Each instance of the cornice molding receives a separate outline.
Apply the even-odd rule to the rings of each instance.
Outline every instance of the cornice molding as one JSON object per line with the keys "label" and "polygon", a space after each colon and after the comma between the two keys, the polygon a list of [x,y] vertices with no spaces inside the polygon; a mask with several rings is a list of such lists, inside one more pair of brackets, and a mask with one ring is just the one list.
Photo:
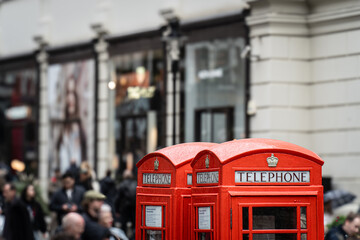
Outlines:
{"label": "cornice molding", "polygon": [[338,9],[338,10],[322,12],[311,14],[305,14],[301,15],[297,14],[289,14],[277,12],[264,13],[257,15],[253,15],[246,18],[246,22],[250,29],[250,35],[251,37],[269,34],[282,35],[291,35],[304,36],[326,34],[336,32],[346,31],[356,29],[360,29],[360,5],[359,7]]}
{"label": "cornice molding", "polygon": [[337,11],[326,12],[322,13],[311,14],[307,16],[308,23],[311,24],[321,23],[325,22],[341,20],[349,18],[358,17],[360,16],[360,5],[359,7],[348,9],[341,9]]}

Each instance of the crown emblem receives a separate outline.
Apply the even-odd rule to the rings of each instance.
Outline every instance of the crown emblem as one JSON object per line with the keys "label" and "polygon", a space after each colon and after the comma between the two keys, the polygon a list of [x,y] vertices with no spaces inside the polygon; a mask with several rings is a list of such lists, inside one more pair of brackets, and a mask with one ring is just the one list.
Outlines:
{"label": "crown emblem", "polygon": [[268,167],[276,167],[278,162],[278,158],[273,155],[275,154],[272,154],[270,158],[269,156],[267,159]]}
{"label": "crown emblem", "polygon": [[210,161],[208,155],[207,155],[205,160],[205,164],[206,168],[209,168],[209,165]]}
{"label": "crown emblem", "polygon": [[159,166],[159,162],[157,158],[156,158],[154,162],[154,170],[158,170]]}

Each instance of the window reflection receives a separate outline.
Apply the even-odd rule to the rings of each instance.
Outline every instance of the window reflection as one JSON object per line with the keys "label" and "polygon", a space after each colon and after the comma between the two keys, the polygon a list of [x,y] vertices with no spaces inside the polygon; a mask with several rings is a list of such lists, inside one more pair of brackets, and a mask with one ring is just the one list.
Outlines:
{"label": "window reflection", "polygon": [[162,240],[162,231],[158,230],[146,230],[146,234],[145,239],[148,240]]}
{"label": "window reflection", "polygon": [[307,216],[306,207],[301,207],[300,210],[300,221],[301,229],[306,229],[307,227]]}
{"label": "window reflection", "polygon": [[296,233],[293,233],[289,234],[253,234],[253,240],[297,240],[297,235]]}
{"label": "window reflection", "polygon": [[[147,152],[165,146],[165,136],[164,131],[165,111],[164,98],[165,94],[164,83],[164,76],[163,57],[162,50],[152,50],[142,51],[119,55],[112,57],[111,61],[113,70],[113,76],[112,80],[116,86],[112,93],[115,107],[115,134],[117,153],[119,157],[119,173],[120,177],[125,169],[129,169],[136,176],[137,173],[135,165]],[[150,127],[152,135],[148,138],[148,129]],[[153,149],[146,149],[149,145]]]}
{"label": "window reflection", "polygon": [[[219,136],[226,136],[225,141],[234,138],[243,138],[244,132],[244,109],[245,105],[244,101],[245,87],[245,62],[240,57],[241,50],[244,46],[244,39],[240,38],[236,39],[229,38],[215,41],[207,41],[188,44],[186,48],[186,87],[185,132],[185,141],[189,142],[210,139],[215,142],[222,142],[225,140]],[[223,114],[204,114],[203,119],[196,119],[196,112],[200,110],[212,110],[221,108],[233,108],[234,112],[230,119],[235,122],[231,127]],[[200,120],[202,124],[201,128],[196,128],[193,123]],[[231,130],[231,134],[226,133]]]}
{"label": "window reflection", "polygon": [[257,207],[253,209],[253,229],[297,229],[296,211],[296,207]]}

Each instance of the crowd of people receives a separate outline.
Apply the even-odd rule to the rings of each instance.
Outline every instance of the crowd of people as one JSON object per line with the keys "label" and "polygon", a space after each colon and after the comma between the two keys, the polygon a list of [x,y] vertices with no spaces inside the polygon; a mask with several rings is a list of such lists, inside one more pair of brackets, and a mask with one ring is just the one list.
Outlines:
{"label": "crowd of people", "polygon": [[35,185],[31,183],[22,188],[20,194],[14,182],[5,182],[2,187],[2,202],[1,215],[0,227],[1,235],[0,239],[11,240],[117,240],[130,240],[135,238],[135,216],[136,180],[132,174],[126,173],[124,175],[126,185],[120,183],[118,187],[115,181],[111,176],[111,170],[107,171],[106,176],[98,182],[95,179],[92,174],[92,170],[86,162],[79,167],[72,163],[65,173],[61,174],[57,169],[49,185],[49,202],[47,207],[51,214],[47,214],[43,207],[36,199]]}

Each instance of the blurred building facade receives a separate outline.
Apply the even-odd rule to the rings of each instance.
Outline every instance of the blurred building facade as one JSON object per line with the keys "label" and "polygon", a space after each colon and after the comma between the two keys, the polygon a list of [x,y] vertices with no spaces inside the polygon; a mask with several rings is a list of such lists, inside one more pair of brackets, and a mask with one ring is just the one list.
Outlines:
{"label": "blurred building facade", "polygon": [[310,149],[320,155],[325,161],[323,176],[332,179],[333,187],[346,189],[360,196],[360,152],[357,147],[360,136],[360,45],[360,3],[355,0],[211,0],[191,1],[185,0],[125,1],[103,0],[2,0],[0,4],[0,119],[1,162],[8,163],[13,159],[24,161],[30,170],[38,175],[44,185],[54,169],[66,170],[72,162],[89,161],[101,178],[108,168],[122,170],[129,169],[136,173],[135,164],[142,156],[159,148],[182,142],[203,141],[218,142],[247,137],[272,138],[291,142]]}

